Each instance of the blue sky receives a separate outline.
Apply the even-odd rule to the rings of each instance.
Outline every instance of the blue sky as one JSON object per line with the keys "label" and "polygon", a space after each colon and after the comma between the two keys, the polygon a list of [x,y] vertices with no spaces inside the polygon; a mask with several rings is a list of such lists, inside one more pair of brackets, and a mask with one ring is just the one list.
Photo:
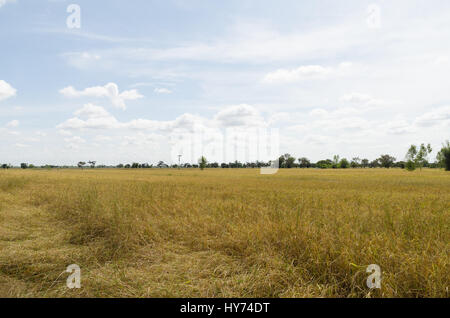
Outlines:
{"label": "blue sky", "polygon": [[[443,141],[450,138],[450,95],[448,87],[450,70],[450,3],[446,1],[190,1],[119,1],[0,0],[0,163],[73,164],[81,160],[96,160],[101,163],[174,161],[176,139],[198,129],[211,145],[221,145],[220,134],[229,129],[276,129],[280,132],[279,152],[308,157],[313,160],[329,158],[336,154],[349,158],[358,156],[374,159],[383,153],[389,153],[402,160],[410,143],[430,142],[437,151]],[[67,28],[67,7],[73,3],[80,6],[81,28]],[[200,151],[212,160],[222,161],[220,157]],[[195,161],[196,154],[185,156],[185,161]]]}

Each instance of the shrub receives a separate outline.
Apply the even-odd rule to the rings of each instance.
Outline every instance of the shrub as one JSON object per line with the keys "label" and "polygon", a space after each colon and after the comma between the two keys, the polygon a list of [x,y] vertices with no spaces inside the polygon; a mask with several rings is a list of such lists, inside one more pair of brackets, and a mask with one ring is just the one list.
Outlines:
{"label": "shrub", "polygon": [[438,154],[437,157],[438,163],[439,161],[440,166],[444,167],[446,171],[450,171],[450,142],[448,141],[445,142],[447,143],[444,143],[442,148]]}
{"label": "shrub", "polygon": [[407,161],[405,166],[406,170],[410,171],[414,171],[416,168],[414,161],[410,160]]}

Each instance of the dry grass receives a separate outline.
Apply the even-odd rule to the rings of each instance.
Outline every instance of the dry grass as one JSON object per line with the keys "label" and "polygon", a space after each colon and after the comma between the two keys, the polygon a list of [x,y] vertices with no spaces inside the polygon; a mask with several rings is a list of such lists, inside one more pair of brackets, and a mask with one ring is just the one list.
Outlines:
{"label": "dry grass", "polygon": [[[18,170],[0,171],[0,296],[11,297],[449,297],[450,187],[450,173],[438,170],[407,171],[378,169],[364,170],[283,170],[272,176],[262,176],[257,169],[169,170]],[[366,286],[366,266],[374,263],[380,265],[383,277],[381,290],[369,290]],[[67,264],[79,264],[82,271],[82,289],[70,290],[65,286]]]}

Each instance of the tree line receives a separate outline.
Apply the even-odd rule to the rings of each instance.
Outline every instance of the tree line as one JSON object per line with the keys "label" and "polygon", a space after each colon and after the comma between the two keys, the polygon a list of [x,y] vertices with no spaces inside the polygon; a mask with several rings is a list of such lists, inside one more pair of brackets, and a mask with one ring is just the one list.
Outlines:
{"label": "tree line", "polygon": [[[388,154],[383,154],[378,158],[374,160],[362,159],[355,157],[350,160],[336,155],[331,159],[326,159],[320,160],[314,163],[305,157],[296,158],[287,153],[278,157],[278,164],[279,168],[309,168],[332,169],[363,168],[400,168],[412,171],[416,169],[429,168],[445,168],[445,170],[450,171],[450,142],[446,141],[438,153],[434,162],[429,162],[429,156],[432,151],[431,145],[420,144],[420,146],[412,145],[409,147],[404,160],[399,161],[394,157]],[[134,162],[130,164],[119,164],[115,166],[96,165],[96,161],[80,161],[76,164],[78,168],[117,168],[134,169],[157,168],[199,168],[202,170],[206,168],[257,168],[273,166],[274,162],[270,161],[266,162],[262,161],[250,162],[243,163],[238,161],[226,163],[210,162],[203,156],[198,160],[198,164],[185,163],[180,165],[176,164],[169,165],[162,161],[155,165],[146,163],[140,163]],[[45,165],[39,167],[48,169],[55,168],[72,168],[69,166],[63,166]],[[36,168],[33,164],[21,163],[21,169]],[[11,164],[2,164],[0,168],[7,169],[12,168]]]}

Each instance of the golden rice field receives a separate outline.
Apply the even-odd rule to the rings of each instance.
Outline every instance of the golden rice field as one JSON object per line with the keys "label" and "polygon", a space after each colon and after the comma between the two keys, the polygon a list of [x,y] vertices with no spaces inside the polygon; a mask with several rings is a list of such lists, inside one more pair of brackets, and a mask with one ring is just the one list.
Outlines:
{"label": "golden rice field", "polygon": [[[0,171],[0,297],[449,297],[450,275],[450,173],[442,170],[427,170],[409,172],[397,169],[351,169],[339,170],[285,169],[274,175],[260,175],[257,169],[225,169],[197,170],[153,169],[103,170],[99,169],[71,170],[11,170]],[[66,285],[66,266],[76,263],[81,267],[81,289],[69,289]],[[366,267],[370,264],[379,264],[382,272],[381,289],[368,289]]]}

